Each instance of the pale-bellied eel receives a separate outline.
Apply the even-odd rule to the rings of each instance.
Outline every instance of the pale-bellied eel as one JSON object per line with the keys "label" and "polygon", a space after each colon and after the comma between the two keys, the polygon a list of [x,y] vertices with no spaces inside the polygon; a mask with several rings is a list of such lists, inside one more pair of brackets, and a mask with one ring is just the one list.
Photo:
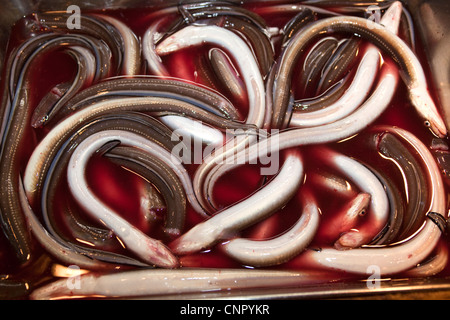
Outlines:
{"label": "pale-bellied eel", "polygon": [[[160,116],[158,119],[173,131],[172,141],[177,142],[181,140],[180,138],[187,139],[191,139],[188,141],[208,146],[217,147],[222,146],[226,138],[221,131],[193,119],[175,115],[167,115],[165,116]],[[184,164],[199,164],[201,160],[196,161],[194,153],[190,161]],[[186,160],[187,160],[187,157],[182,157]],[[175,136],[179,134],[179,137]],[[188,145],[187,141],[185,145]]]}
{"label": "pale-bellied eel", "polygon": [[305,98],[307,93],[310,93],[313,89],[315,95],[319,81],[319,80],[322,75],[323,69],[338,46],[339,43],[337,39],[333,37],[326,37],[317,42],[306,57],[302,67],[302,72],[300,74],[298,84],[295,90],[296,95]]}
{"label": "pale-bellied eel", "polygon": [[198,224],[180,237],[172,242],[170,246],[176,254],[187,254],[197,252],[204,249],[207,249],[221,240],[226,240],[234,233],[260,221],[273,213],[288,202],[298,190],[303,181],[304,170],[301,157],[295,149],[287,157],[282,167],[277,175],[268,183],[249,197],[225,209],[199,224]]}
{"label": "pale-bellied eel", "polygon": [[260,68],[261,75],[265,78],[272,66],[274,59],[275,51],[274,53],[274,48],[269,38],[267,30],[256,26],[252,23],[240,18],[231,16],[219,16],[204,20],[191,22],[192,25],[217,26],[233,32],[241,38],[246,43],[253,54]]}
{"label": "pale-bellied eel", "polygon": [[424,72],[419,60],[407,45],[397,36],[379,24],[367,19],[350,17],[333,17],[320,20],[312,24],[299,33],[291,40],[280,58],[276,79],[273,91],[274,97],[274,114],[272,123],[272,127],[279,127],[282,123],[291,98],[291,92],[290,88],[292,79],[293,71],[292,66],[299,58],[309,43],[319,35],[323,35],[332,31],[350,33],[355,33],[370,41],[387,52],[400,67],[402,77],[409,91],[409,95],[412,103],[421,117],[423,118],[426,126],[430,128],[435,135],[439,137],[443,137],[447,135],[447,130],[435,104],[429,94],[427,82]]}
{"label": "pale-bellied eel", "polygon": [[261,73],[264,78],[270,69],[274,58],[274,49],[270,40],[270,35],[265,22],[260,16],[251,11],[241,7],[235,6],[230,7],[229,3],[224,4],[216,3],[193,5],[185,5],[179,6],[183,21],[175,24],[175,31],[184,26],[193,24],[198,25],[216,25],[232,31],[240,37],[247,43],[254,54],[260,67]]}
{"label": "pale-bellied eel", "polygon": [[[334,12],[338,12],[340,14],[353,14],[364,13],[365,17],[373,19],[377,19],[377,13],[388,9],[392,2],[391,0],[386,1],[343,1],[338,3],[335,1],[331,1],[315,2],[314,4],[320,7],[323,11],[328,7],[332,8]],[[416,38],[414,23],[412,16],[407,7],[408,6],[404,6],[401,21],[403,33],[401,36],[405,39],[414,51],[416,50]],[[304,3],[305,7],[308,4]]]}
{"label": "pale-bellied eel", "polygon": [[8,120],[2,140],[0,177],[6,182],[0,188],[0,198],[2,218],[2,227],[8,239],[12,242],[19,260],[26,261],[30,258],[30,248],[28,231],[24,230],[23,214],[20,205],[18,195],[19,170],[18,163],[20,160],[20,148],[27,136],[27,130],[31,116],[31,111],[28,107],[31,98],[29,94],[30,83],[29,74],[31,67],[36,59],[51,51],[71,45],[80,46],[86,46],[86,41],[78,37],[66,36],[51,39],[40,45],[28,58],[24,64],[16,86],[16,90],[9,115],[5,115]]}
{"label": "pale-bellied eel", "polygon": [[282,33],[283,33],[282,46],[286,46],[287,44],[293,36],[308,24],[316,20],[317,16],[318,15],[308,8],[304,8],[287,23],[284,27]]}
{"label": "pale-bellied eel", "polygon": [[238,73],[235,69],[227,54],[223,50],[216,48],[212,48],[208,53],[210,64],[215,75],[221,85],[220,88],[224,88],[224,91],[228,93],[232,97],[234,101],[238,101],[240,103],[245,103],[247,98],[246,97],[246,89],[244,84]]}
{"label": "pale-bellied eel", "polygon": [[447,219],[446,204],[446,194],[440,171],[433,156],[427,147],[416,137],[408,131],[396,127],[382,126],[376,129],[392,133],[408,143],[417,153],[423,163],[426,167],[430,188],[429,192],[431,197],[428,209],[423,213],[426,220],[416,233],[407,239],[387,247],[377,248],[367,247],[344,251],[340,251],[329,248],[324,248],[318,251],[306,251],[299,259],[315,267],[339,270],[352,273],[363,274],[371,274],[371,266],[377,266],[380,270],[382,275],[396,274],[410,269],[428,257],[437,245],[445,227],[445,219]]}
{"label": "pale-bellied eel", "polygon": [[358,230],[349,230],[340,236],[334,247],[341,249],[347,249],[359,247],[362,245],[370,243],[383,229],[388,221],[389,211],[389,202],[383,186],[375,175],[363,165],[357,161],[341,154],[324,147],[315,147],[314,154],[317,158],[331,166],[335,169],[344,174],[364,193],[370,194],[370,205],[368,214],[365,216],[370,220],[361,226],[357,226]]}
{"label": "pale-bellied eel", "polygon": [[312,172],[308,174],[308,182],[311,182],[314,186],[324,190],[328,192],[338,193],[341,197],[348,198],[353,198],[357,196],[358,192],[355,186],[351,184],[348,180],[338,175],[327,171],[328,170],[321,169],[320,171],[318,170]]}
{"label": "pale-bellied eel", "polygon": [[[344,14],[364,13],[368,16],[373,15],[373,7],[382,12],[387,9],[392,5],[393,1],[360,1],[354,2],[348,1],[344,2],[328,1],[310,1],[299,4],[282,4],[270,6],[264,6],[255,8],[255,12],[264,15],[287,14],[297,13],[307,9],[313,10],[315,13],[328,16],[338,16]],[[402,22],[403,29],[405,29],[403,38],[405,38],[413,49],[415,52],[416,44],[413,18],[408,10],[404,5],[403,9]]]}
{"label": "pale-bellied eel", "polygon": [[34,14],[35,19],[43,26],[58,33],[71,33],[88,35],[105,42],[107,46],[111,50],[114,67],[112,68],[110,76],[120,74],[124,63],[125,43],[119,30],[107,21],[91,16],[84,14],[80,16],[80,29],[70,30],[72,29],[67,28],[67,22],[71,15],[64,11],[62,12],[54,11],[56,12],[50,12]]}
{"label": "pale-bellied eel", "polygon": [[186,205],[187,202],[184,194],[184,190],[181,183],[178,178],[165,163],[135,148],[117,146],[103,155],[108,158],[113,162],[122,166],[138,174],[146,179],[151,183],[155,185],[164,198],[167,208],[164,228],[166,233],[173,237],[181,234],[185,223]]}
{"label": "pale-bellied eel", "polygon": [[126,249],[132,252],[145,262],[156,266],[168,268],[174,268],[178,267],[179,263],[177,259],[168,248],[161,241],[151,238],[122,218],[116,213],[102,202],[95,194],[93,194],[87,184],[85,173],[88,161],[102,146],[113,141],[118,141],[122,144],[139,148],[156,156],[166,153],[165,157],[170,162],[171,168],[177,165],[171,163],[171,156],[169,152],[148,140],[136,134],[124,131],[116,130],[110,130],[98,133],[91,136],[86,139],[77,147],[72,156],[69,163],[67,176],[70,189],[74,197],[85,210],[93,217],[98,219],[116,234],[124,245]]}
{"label": "pale-bellied eel", "polygon": [[324,219],[326,222],[323,227],[325,236],[321,234],[321,239],[323,238],[327,241],[333,241],[337,247],[341,246],[337,240],[344,234],[357,227],[359,220],[369,212],[371,199],[371,195],[367,193],[361,192],[347,203],[329,218]]}
{"label": "pale-bellied eel", "polygon": [[146,31],[142,39],[142,49],[144,57],[147,63],[149,73],[161,77],[170,77],[170,73],[164,65],[160,56],[156,52],[156,43],[161,39],[163,35],[160,31],[162,25],[164,25],[168,20],[173,18],[169,15],[159,19],[150,26]]}
{"label": "pale-bellied eel", "polygon": [[[216,3],[193,5],[183,5],[178,8],[174,7],[166,9],[166,13],[150,26],[145,33],[142,41],[143,51],[146,60],[151,74],[162,77],[170,77],[170,73],[164,65],[161,58],[156,51],[156,46],[166,36],[177,31],[185,23],[190,24],[194,23],[199,24],[217,25],[231,30],[243,37],[247,41],[257,57],[260,64],[262,73],[266,73],[270,67],[273,60],[273,49],[269,40],[264,32],[248,19],[245,14],[234,16],[225,15],[218,10],[217,14],[195,15],[191,15],[190,10],[196,10],[200,8],[208,7],[213,10],[220,3]],[[183,21],[178,21],[172,24],[172,28],[165,31],[161,30],[163,24],[167,24],[174,19],[173,14],[179,12],[184,16]]]}
{"label": "pale-bellied eel", "polygon": [[[294,101],[293,112],[301,111],[306,112],[315,111],[323,109],[339,100],[339,99],[347,89],[351,81],[350,74],[344,78],[336,83],[323,93],[315,97],[303,99],[298,99]],[[289,120],[292,121],[292,119]]]}
{"label": "pale-bellied eel", "polygon": [[200,45],[207,43],[216,45],[231,53],[231,55],[236,62],[238,68],[247,87],[250,108],[246,123],[255,125],[261,127],[264,115],[265,108],[264,93],[264,86],[259,69],[254,59],[248,59],[253,56],[245,42],[232,32],[220,27],[214,26],[188,26],[167,38],[158,45],[157,52],[160,55],[166,55],[184,48]]}
{"label": "pale-bellied eel", "polygon": [[20,203],[30,229],[38,242],[48,253],[55,257],[61,262],[66,263],[69,265],[75,265],[92,270],[102,270],[111,268],[111,265],[100,261],[94,260],[75,251],[64,245],[59,241],[50,235],[48,231],[43,226],[35,214],[28,202],[22,182],[20,177],[19,186],[19,193]]}
{"label": "pale-bellied eel", "polygon": [[[329,106],[324,109],[306,113],[294,113],[290,123],[292,126],[305,127],[318,126],[341,119],[348,115],[361,105],[369,94],[378,73],[381,59],[379,50],[371,44],[364,53],[351,83],[348,88],[338,101]],[[399,25],[402,7],[401,3],[395,2],[386,12],[382,18],[380,23],[393,33],[397,33]],[[322,79],[326,79],[325,75]]]}
{"label": "pale-bellied eel", "polygon": [[[335,1],[324,1],[319,3],[315,2],[314,4],[326,10],[325,8],[329,7],[340,14],[347,14],[364,13],[366,17],[374,16],[372,18],[376,19],[377,12],[381,12],[387,9],[393,2],[389,0],[387,1],[343,1],[338,3]],[[406,39],[415,52],[416,46],[415,31],[414,22],[410,12],[406,6],[403,7],[402,21],[402,25],[403,33],[402,38]]]}
{"label": "pale-bellied eel", "polygon": [[384,174],[377,170],[372,167],[366,165],[378,178],[383,185],[386,191],[389,200],[390,208],[389,220],[385,228],[376,238],[370,245],[371,246],[377,245],[380,246],[385,246],[391,244],[395,242],[399,239],[399,234],[401,231],[402,226],[406,209],[406,205],[404,197],[402,193],[394,181]]}
{"label": "pale-bellied eel", "polygon": [[420,222],[419,217],[426,208],[429,196],[428,191],[428,182],[419,163],[409,149],[392,133],[384,133],[379,136],[377,148],[382,156],[389,160],[394,162],[399,169],[404,180],[404,192],[406,196],[406,209],[403,220],[402,231],[399,237],[403,239],[418,229]]}
{"label": "pale-bellied eel", "polygon": [[36,50],[38,48],[45,44],[48,41],[56,38],[55,34],[45,33],[43,34],[39,34],[29,39],[23,43],[16,49],[12,50],[8,63],[8,77],[9,75],[8,88],[10,97],[14,97],[16,91],[16,87],[20,76],[24,66],[29,58]]}
{"label": "pale-bellied eel", "polygon": [[234,239],[224,245],[225,253],[245,265],[257,267],[265,267],[282,264],[299,254],[310,244],[316,234],[319,224],[320,215],[318,206],[313,196],[309,192],[303,191],[302,197],[303,199],[303,211],[300,218],[291,228],[281,235],[272,239],[260,241],[240,238]]}
{"label": "pale-bellied eel", "polygon": [[240,120],[240,114],[228,99],[221,94],[206,87],[178,79],[170,78],[163,79],[150,76],[137,76],[133,77],[121,77],[113,78],[103,81],[84,90],[67,103],[68,111],[77,111],[86,104],[95,100],[99,100],[112,97],[127,96],[147,96],[174,97],[195,105],[200,108],[216,115],[233,120]]}
{"label": "pale-bellied eel", "polygon": [[70,99],[83,88],[91,85],[95,77],[95,57],[87,50],[81,47],[74,47],[67,50],[71,57],[72,55],[77,63],[77,73],[72,83],[65,83],[57,85],[44,97],[34,111],[31,121],[32,127],[37,128],[42,126],[48,122],[63,106]]}
{"label": "pale-bellied eel", "polygon": [[[167,111],[188,116],[192,116],[201,121],[212,124],[216,127],[224,130],[228,128],[243,128],[242,124],[229,121],[220,117],[216,116],[190,104],[176,99],[152,97],[132,97],[130,98],[124,98],[110,99],[98,102],[84,108],[61,122],[50,131],[35,149],[29,160],[24,177],[24,185],[31,203],[33,203],[37,195],[36,192],[42,184],[51,160],[58,151],[61,145],[75,132],[79,129],[87,122],[102,115],[106,115],[112,112],[125,111],[156,112]],[[193,192],[191,183],[190,180],[183,183],[188,197],[191,203],[198,212],[203,212]]]}
{"label": "pale-bellied eel", "polygon": [[[65,174],[66,167],[75,148],[81,141],[95,133],[107,130],[127,130],[138,134],[170,150],[171,149],[170,130],[147,115],[135,113],[115,113],[95,120],[87,124],[68,140],[55,157],[48,171],[43,187],[41,204],[43,219],[49,232],[55,239],[76,251],[97,260],[127,265],[131,264],[141,266],[137,261],[123,256],[83,247],[73,243],[68,244],[66,238],[58,229],[53,217],[53,201],[61,179]],[[98,249],[107,245],[111,245],[111,235],[104,229],[96,228],[87,224],[69,207],[66,212],[71,216],[65,218],[71,228],[71,232],[78,241],[91,244]],[[177,201],[172,202],[168,205],[175,207],[173,214],[168,216],[167,221],[169,228],[181,227],[184,214],[184,190],[180,185],[179,181],[169,170],[164,170],[163,174],[167,180],[157,183],[159,190],[166,194],[176,194],[175,196],[181,198],[181,204]],[[160,172],[166,164],[162,164]]]}
{"label": "pale-bellied eel", "polygon": [[106,15],[98,14],[94,14],[93,16],[104,20],[110,24],[115,27],[121,36],[123,43],[123,56],[122,69],[120,74],[123,75],[132,76],[140,73],[141,69],[141,45],[137,37],[131,29],[125,24],[121,21],[115,18]]}
{"label": "pale-bellied eel", "polygon": [[198,178],[194,177],[194,188],[200,193],[199,196],[208,199],[212,198],[213,190],[216,180],[228,171],[236,167],[236,164],[254,161],[261,154],[268,154],[269,150],[273,152],[293,147],[316,144],[335,142],[348,138],[364,129],[376,120],[386,109],[389,105],[394,95],[398,81],[398,72],[392,63],[385,63],[382,69],[378,85],[371,97],[357,110],[352,114],[345,118],[330,124],[315,128],[303,128],[287,130],[271,135],[265,140],[250,146],[245,150],[239,152],[225,164],[217,166],[208,172],[197,172]]}
{"label": "pale-bellied eel", "polygon": [[[246,124],[251,124],[260,129],[263,125],[266,111],[265,104],[265,90],[263,81],[259,69],[255,59],[249,58],[253,56],[245,42],[232,32],[222,28],[214,26],[188,26],[167,38],[157,47],[158,54],[168,54],[183,48],[208,43],[217,45],[230,53],[237,65],[247,88],[249,103],[249,112],[247,117]],[[242,150],[246,145],[251,143],[256,140],[256,136],[252,135],[239,136],[232,140],[233,147],[229,148],[230,142],[226,143],[222,149],[217,149],[214,154],[207,156],[198,170],[202,175],[207,172],[219,162],[227,158],[238,150]],[[204,210],[210,212],[215,211],[214,205],[204,198],[197,196],[198,201],[201,203]],[[194,180],[203,178],[195,174]],[[196,193],[200,190],[194,189]]]}
{"label": "pale-bellied eel", "polygon": [[415,267],[405,272],[406,276],[411,277],[420,278],[425,278],[434,276],[445,270],[449,260],[449,253],[448,248],[442,240],[437,246],[436,251],[429,259],[422,262]]}
{"label": "pale-bellied eel", "polygon": [[334,53],[330,59],[330,61],[324,69],[323,74],[317,86],[317,94],[321,94],[330,88],[334,84],[339,81],[347,75],[358,55],[361,41],[358,37],[353,36],[353,37],[347,39],[341,40],[337,49]]}
{"label": "pale-bellied eel", "polygon": [[90,274],[81,275],[78,279],[80,283],[79,289],[70,290],[67,285],[67,279],[61,279],[33,291],[30,298],[36,300],[40,300],[99,297],[109,298],[120,297],[144,297],[185,294],[192,293],[205,293],[251,289],[259,288],[264,289],[283,287],[293,287],[318,283],[331,279],[330,275],[323,272],[314,272],[263,270],[254,270],[250,271],[239,269],[198,269],[185,268],[176,270],[137,270],[100,275]]}
{"label": "pale-bellied eel", "polygon": [[161,219],[163,213],[167,212],[167,207],[162,195],[164,192],[157,189],[154,184],[144,180],[142,180],[139,189],[140,208],[139,209],[140,213],[140,217],[146,222],[153,222]]}
{"label": "pale-bellied eel", "polygon": [[256,27],[251,23],[239,18],[229,16],[222,19],[212,19],[211,22],[205,21],[208,23],[214,23],[218,26],[234,32],[242,38],[246,42],[253,53],[258,64],[263,78],[265,78],[273,64],[275,52],[266,30]]}
{"label": "pale-bellied eel", "polygon": [[349,87],[339,99],[334,103],[322,109],[309,112],[302,112],[294,111],[290,122],[290,126],[303,128],[316,127],[344,118],[350,114],[363,103],[369,94],[375,80],[375,77],[379,68],[379,54],[376,49],[367,52],[362,59],[362,61]]}
{"label": "pale-bellied eel", "polygon": [[73,144],[77,145],[82,139],[99,130],[109,129],[115,126],[117,128],[126,128],[128,122],[135,127],[132,131],[147,131],[139,128],[139,126],[146,128],[147,124],[138,122],[145,119],[134,119],[130,115],[122,114],[109,117],[103,117],[96,122],[88,125],[71,139],[72,144],[68,143],[61,150],[55,158],[43,186],[42,197],[42,216],[49,234],[52,237],[68,250],[70,250],[95,260],[122,265],[147,266],[141,262],[131,258],[100,250],[106,245],[113,246],[111,234],[107,230],[92,226],[84,222],[77,212],[72,208],[72,204],[68,203],[69,207],[63,210],[68,216],[63,217],[69,224],[70,229],[77,241],[84,243],[88,243],[98,249],[87,247],[71,242],[60,232],[53,218],[54,211],[53,204],[55,193],[59,185],[59,181],[65,173],[66,167],[73,150]]}
{"label": "pale-bellied eel", "polygon": [[[62,35],[51,33],[39,35],[24,42],[15,52],[9,75],[9,84],[10,96],[14,97],[17,86],[20,82],[20,74],[28,58],[32,55],[41,47],[57,38],[60,40],[66,39],[67,44],[63,44],[62,48],[66,48],[65,52],[72,56],[77,61],[78,67],[78,71],[89,73],[91,75],[83,75],[79,73],[72,83],[71,89],[64,96],[59,103],[47,105],[45,102],[43,107],[38,106],[34,115],[33,113],[32,123],[35,127],[39,126],[51,120],[60,109],[63,104],[75,94],[82,86],[106,77],[109,72],[110,66],[110,50],[102,41],[85,35],[84,36],[75,34],[71,35]],[[93,79],[84,79],[78,76],[86,78],[93,76]],[[89,70],[95,67],[95,71]],[[91,65],[95,62],[95,66]]]}

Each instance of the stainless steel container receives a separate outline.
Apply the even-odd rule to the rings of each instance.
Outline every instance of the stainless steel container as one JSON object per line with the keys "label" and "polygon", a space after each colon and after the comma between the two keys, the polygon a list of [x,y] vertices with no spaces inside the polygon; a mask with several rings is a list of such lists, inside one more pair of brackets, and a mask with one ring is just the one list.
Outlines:
{"label": "stainless steel container", "polygon": [[[255,290],[238,292],[198,294],[183,297],[188,298],[268,298],[275,299],[298,298],[347,298],[351,297],[414,298],[450,298],[450,277],[434,277],[427,279],[384,279],[380,287],[369,289],[366,281],[349,282],[342,284],[327,284],[310,287],[286,288],[280,288],[268,290]],[[403,0],[412,13],[417,28],[416,33],[420,35],[420,40],[424,45],[424,50],[427,56],[434,86],[438,95],[441,107],[446,119],[448,127],[450,127],[450,2],[446,0]],[[11,25],[22,17],[33,12],[58,10],[65,11],[69,5],[77,5],[83,10],[104,9],[137,8],[151,4],[163,6],[196,1],[154,0],[105,0],[99,1],[77,0],[1,0],[0,5],[0,58],[3,62],[8,41]],[[311,2],[319,2],[322,0],[312,0]],[[336,3],[342,2],[335,0]],[[279,1],[284,3],[288,1]],[[169,296],[165,298],[174,298]]]}

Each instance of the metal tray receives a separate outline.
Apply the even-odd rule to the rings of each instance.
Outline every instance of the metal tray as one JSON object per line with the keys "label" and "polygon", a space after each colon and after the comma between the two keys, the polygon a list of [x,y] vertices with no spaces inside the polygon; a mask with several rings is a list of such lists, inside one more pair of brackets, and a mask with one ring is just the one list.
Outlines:
{"label": "metal tray", "polygon": [[[162,297],[166,299],[298,299],[336,298],[377,299],[450,299],[450,277],[437,277],[423,279],[414,279],[388,278],[383,280],[378,288],[369,289],[365,280],[341,283],[332,283],[303,287],[297,287],[257,290],[252,290],[170,296]],[[446,0],[403,0],[405,4],[413,15],[417,33],[421,38],[433,78],[433,84],[437,92],[441,108],[448,126],[450,126],[450,2]],[[8,41],[11,25],[22,17],[33,12],[56,10],[67,10],[68,2],[64,0],[1,0],[0,5],[0,60],[3,61]],[[77,5],[83,10],[131,8],[136,8],[152,4],[160,6],[199,1],[167,0],[104,0],[100,1],[78,0],[71,0],[70,4]],[[310,0],[309,2],[321,2],[321,0]],[[335,0],[334,2],[338,4],[343,1]],[[279,2],[289,2],[285,0]],[[362,2],[371,2],[366,0]]]}

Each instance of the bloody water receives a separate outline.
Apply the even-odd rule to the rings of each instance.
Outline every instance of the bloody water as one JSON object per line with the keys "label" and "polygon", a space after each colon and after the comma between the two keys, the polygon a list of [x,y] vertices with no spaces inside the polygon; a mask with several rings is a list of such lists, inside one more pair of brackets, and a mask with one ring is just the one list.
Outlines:
{"label": "bloody water", "polygon": [[[321,172],[333,173],[333,169],[318,161],[313,155],[314,147],[300,148],[305,162],[305,183],[289,203],[269,218],[235,235],[261,240],[273,238],[289,229],[300,217],[302,204],[300,198],[301,192],[308,188],[315,195],[322,213],[320,230],[310,247],[314,248],[332,246],[336,240],[328,235],[327,221],[346,204],[349,199],[335,191],[325,190],[311,183],[310,178],[314,173]],[[88,180],[93,191],[111,208],[146,233],[167,243],[173,240],[163,233],[164,216],[150,221],[143,216],[140,200],[143,182],[137,175],[111,163],[106,158],[94,157],[89,166],[87,173]],[[267,177],[260,177],[260,165],[244,165],[234,170],[219,180],[214,193],[215,200],[220,208],[226,208],[250,195],[261,187]],[[329,145],[333,149],[355,158],[385,174],[393,180],[399,189],[404,189],[402,177],[395,165],[380,156],[373,144],[369,143],[374,133],[371,128],[350,139]],[[48,55],[39,62],[33,72],[32,85],[32,94],[35,102],[39,101],[49,90],[59,83],[71,80],[76,71],[74,61],[60,51]],[[390,107],[374,124],[394,125],[412,132],[420,138],[426,145],[430,145],[433,137],[417,115],[408,98],[405,86],[401,83]],[[0,234],[0,274],[7,274],[14,278],[52,280],[51,266],[57,262],[50,257],[41,262],[46,255],[36,244],[38,254],[30,266],[21,266],[17,264],[5,239]],[[163,61],[173,76],[208,85],[198,71],[198,57],[207,53],[208,48],[192,48],[165,57]],[[220,243],[212,249],[179,258],[183,267],[241,268],[245,267],[223,254]],[[145,31],[155,18],[154,9],[131,9],[100,12],[119,19],[125,23],[141,38]],[[62,208],[69,203],[73,204],[66,182],[62,181],[55,200],[55,206],[64,214]],[[46,128],[33,130],[24,149],[24,166],[28,155],[47,132]],[[271,27],[282,27],[295,13],[263,16]],[[22,41],[23,23],[19,22],[13,30],[9,49],[14,47]],[[185,230],[204,220],[189,207]],[[276,267],[278,269],[303,268],[295,260]],[[127,253],[118,240],[113,250],[119,253]],[[248,109],[248,105],[240,104],[240,111],[245,115]],[[61,226],[68,238],[73,237],[66,226]],[[43,266],[40,273],[35,271],[37,263]],[[360,217],[359,224],[363,225],[367,217]],[[438,276],[449,275],[447,270]],[[194,172],[196,167],[190,166],[190,172]],[[40,212],[39,207],[35,207],[36,214]],[[419,56],[423,59],[423,52],[418,52]],[[101,228],[101,223],[90,221],[95,223]]]}

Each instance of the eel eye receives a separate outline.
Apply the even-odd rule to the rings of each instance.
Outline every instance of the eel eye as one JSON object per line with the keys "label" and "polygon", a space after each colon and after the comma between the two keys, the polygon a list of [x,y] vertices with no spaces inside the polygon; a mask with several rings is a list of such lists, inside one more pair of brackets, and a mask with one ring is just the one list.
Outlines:
{"label": "eel eye", "polygon": [[428,128],[432,127],[431,126],[431,122],[429,120],[425,120],[424,123],[424,125]]}

